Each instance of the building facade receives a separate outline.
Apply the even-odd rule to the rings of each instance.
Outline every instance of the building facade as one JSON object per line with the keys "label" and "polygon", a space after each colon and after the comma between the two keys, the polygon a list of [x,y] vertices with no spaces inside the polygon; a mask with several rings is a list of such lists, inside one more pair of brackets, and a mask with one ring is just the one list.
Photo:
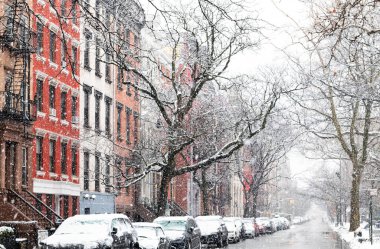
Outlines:
{"label": "building facade", "polygon": [[62,0],[58,1],[34,0],[31,5],[34,12],[33,25],[36,34],[36,52],[32,57],[33,68],[32,77],[32,90],[36,102],[37,118],[33,128],[36,135],[33,148],[32,172],[33,176],[33,192],[47,205],[63,218],[77,214],[80,193],[79,156],[79,103],[80,99],[79,90],[80,72],[78,63],[80,58],[79,51],[80,34],[79,29],[79,7],[76,2]]}

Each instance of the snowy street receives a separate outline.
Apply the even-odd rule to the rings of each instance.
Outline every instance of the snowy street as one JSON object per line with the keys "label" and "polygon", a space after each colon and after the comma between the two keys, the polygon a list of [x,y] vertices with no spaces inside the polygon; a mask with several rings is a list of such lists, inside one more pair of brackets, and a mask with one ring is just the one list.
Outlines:
{"label": "snowy street", "polygon": [[227,247],[230,249],[249,249],[254,248],[277,249],[284,249],[282,248],[291,249],[347,249],[340,240],[336,238],[327,224],[322,222],[322,218],[317,218],[303,224],[292,226],[289,230],[279,231],[271,235],[262,236],[254,239],[248,239],[237,244],[232,244]]}

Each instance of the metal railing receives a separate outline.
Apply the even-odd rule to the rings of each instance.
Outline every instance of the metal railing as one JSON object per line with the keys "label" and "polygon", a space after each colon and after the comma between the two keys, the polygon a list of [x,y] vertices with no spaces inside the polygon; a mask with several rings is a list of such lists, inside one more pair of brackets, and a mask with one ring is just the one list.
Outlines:
{"label": "metal railing", "polygon": [[8,92],[0,92],[0,117],[12,119],[20,121],[32,121],[36,119],[36,110],[35,105],[32,101],[24,99],[21,95],[7,91]]}

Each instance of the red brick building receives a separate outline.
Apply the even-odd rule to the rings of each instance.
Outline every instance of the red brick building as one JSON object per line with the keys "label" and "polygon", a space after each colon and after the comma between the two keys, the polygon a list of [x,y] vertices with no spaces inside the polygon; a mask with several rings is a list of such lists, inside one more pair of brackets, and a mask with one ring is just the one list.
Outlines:
{"label": "red brick building", "polygon": [[[138,184],[134,184],[125,188],[127,178],[137,170],[138,158],[134,156],[132,150],[138,146],[140,139],[140,103],[139,92],[132,86],[139,84],[140,79],[132,72],[128,72],[119,68],[114,69],[116,73],[115,96],[115,104],[114,135],[115,143],[114,152],[116,156],[116,178],[115,178],[118,191],[118,195],[116,199],[116,212],[125,213],[136,220],[141,220],[143,215],[139,212],[138,207],[139,189]],[[138,23],[130,26],[125,35],[126,39],[125,42],[129,48],[131,55],[127,60],[128,66],[138,69],[142,66],[137,58],[140,52],[140,47],[141,27]]]}
{"label": "red brick building", "polygon": [[31,7],[35,14],[32,21],[33,27],[36,32],[36,53],[32,56],[33,70],[31,76],[31,89],[36,101],[37,117],[33,127],[36,136],[34,141],[32,161],[33,192],[41,200],[63,218],[76,214],[78,206],[78,198],[80,194],[79,159],[79,86],[79,43],[80,39],[79,26],[79,7],[73,4],[77,1],[59,0],[52,1],[42,0],[33,0]]}

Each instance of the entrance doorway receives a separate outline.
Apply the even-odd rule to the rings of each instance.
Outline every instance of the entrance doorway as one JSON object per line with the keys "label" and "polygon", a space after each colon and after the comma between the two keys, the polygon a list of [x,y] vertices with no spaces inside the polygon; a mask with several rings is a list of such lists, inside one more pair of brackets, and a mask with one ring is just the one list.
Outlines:
{"label": "entrance doorway", "polygon": [[6,156],[5,169],[5,173],[6,187],[11,189],[15,189],[16,185],[16,143],[14,142],[6,142],[5,152]]}

